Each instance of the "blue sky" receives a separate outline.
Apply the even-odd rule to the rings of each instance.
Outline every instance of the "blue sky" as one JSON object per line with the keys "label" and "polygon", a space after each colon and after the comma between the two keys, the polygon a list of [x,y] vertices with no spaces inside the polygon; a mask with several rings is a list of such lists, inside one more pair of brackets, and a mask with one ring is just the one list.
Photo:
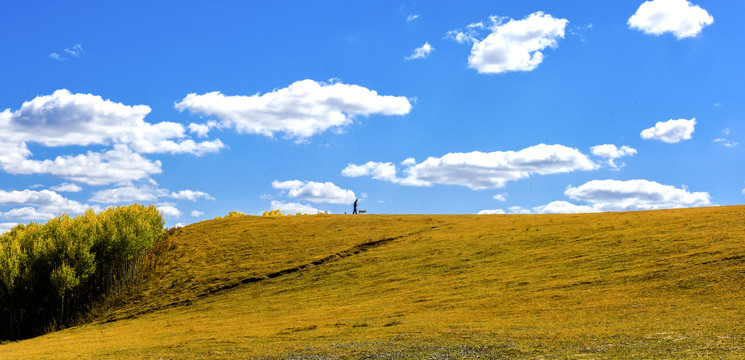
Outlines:
{"label": "blue sky", "polygon": [[490,1],[448,2],[349,1],[91,2],[6,2],[1,6],[0,121],[0,232],[20,222],[43,221],[54,215],[135,202],[157,205],[170,225],[186,224],[236,211],[252,214],[278,208],[286,212],[351,212],[355,197],[369,213],[534,213],[611,211],[740,204],[745,200],[745,100],[745,22],[745,2],[656,0],[652,1]]}

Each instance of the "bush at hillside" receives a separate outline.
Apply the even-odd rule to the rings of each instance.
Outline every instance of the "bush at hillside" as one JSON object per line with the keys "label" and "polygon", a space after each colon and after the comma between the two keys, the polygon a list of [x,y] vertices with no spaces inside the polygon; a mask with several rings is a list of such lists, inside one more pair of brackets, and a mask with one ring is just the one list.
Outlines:
{"label": "bush at hillside", "polygon": [[46,330],[69,324],[106,294],[126,291],[139,285],[146,253],[164,233],[162,215],[155,207],[135,204],[123,207],[112,207],[98,214],[90,210],[80,216],[74,218],[64,214],[42,224],[33,223],[16,226],[9,232],[0,236],[0,339],[13,339],[37,335]]}

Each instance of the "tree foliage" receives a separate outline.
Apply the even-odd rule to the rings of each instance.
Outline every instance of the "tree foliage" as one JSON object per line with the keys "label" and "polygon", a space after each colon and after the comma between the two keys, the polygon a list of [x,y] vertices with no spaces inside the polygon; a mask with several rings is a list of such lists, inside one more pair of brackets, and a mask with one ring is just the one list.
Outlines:
{"label": "tree foliage", "polygon": [[18,225],[5,234],[0,235],[0,339],[13,339],[37,335],[47,330],[67,325],[105,295],[128,290],[140,284],[144,255],[164,234],[162,214],[154,207],[136,204],[122,207],[111,207],[98,214],[90,210],[82,215],[73,218],[65,213],[43,224]]}
{"label": "tree foliage", "polygon": [[286,216],[286,215],[282,213],[278,208],[277,210],[265,211],[263,212],[262,216],[267,217],[279,217]]}

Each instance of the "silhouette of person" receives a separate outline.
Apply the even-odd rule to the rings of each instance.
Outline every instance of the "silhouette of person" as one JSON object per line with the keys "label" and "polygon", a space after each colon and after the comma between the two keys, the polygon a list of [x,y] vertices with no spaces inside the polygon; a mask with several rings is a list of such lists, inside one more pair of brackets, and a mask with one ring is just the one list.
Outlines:
{"label": "silhouette of person", "polygon": [[353,206],[353,213],[351,214],[357,214],[358,212],[357,207],[358,199],[355,199]]}

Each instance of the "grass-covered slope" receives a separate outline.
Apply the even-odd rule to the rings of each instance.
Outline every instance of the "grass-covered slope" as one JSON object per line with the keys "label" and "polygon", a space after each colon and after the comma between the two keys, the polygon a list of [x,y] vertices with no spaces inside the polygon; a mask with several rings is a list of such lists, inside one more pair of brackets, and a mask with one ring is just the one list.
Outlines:
{"label": "grass-covered slope", "polygon": [[685,358],[702,357],[741,358],[745,352],[745,206],[639,212],[568,215],[425,216],[311,216],[280,218],[242,217],[203,222],[186,227],[170,239],[175,247],[145,288],[143,295],[127,305],[102,313],[98,322],[24,341],[0,345],[0,358],[19,359],[58,358],[337,358],[434,358]]}

